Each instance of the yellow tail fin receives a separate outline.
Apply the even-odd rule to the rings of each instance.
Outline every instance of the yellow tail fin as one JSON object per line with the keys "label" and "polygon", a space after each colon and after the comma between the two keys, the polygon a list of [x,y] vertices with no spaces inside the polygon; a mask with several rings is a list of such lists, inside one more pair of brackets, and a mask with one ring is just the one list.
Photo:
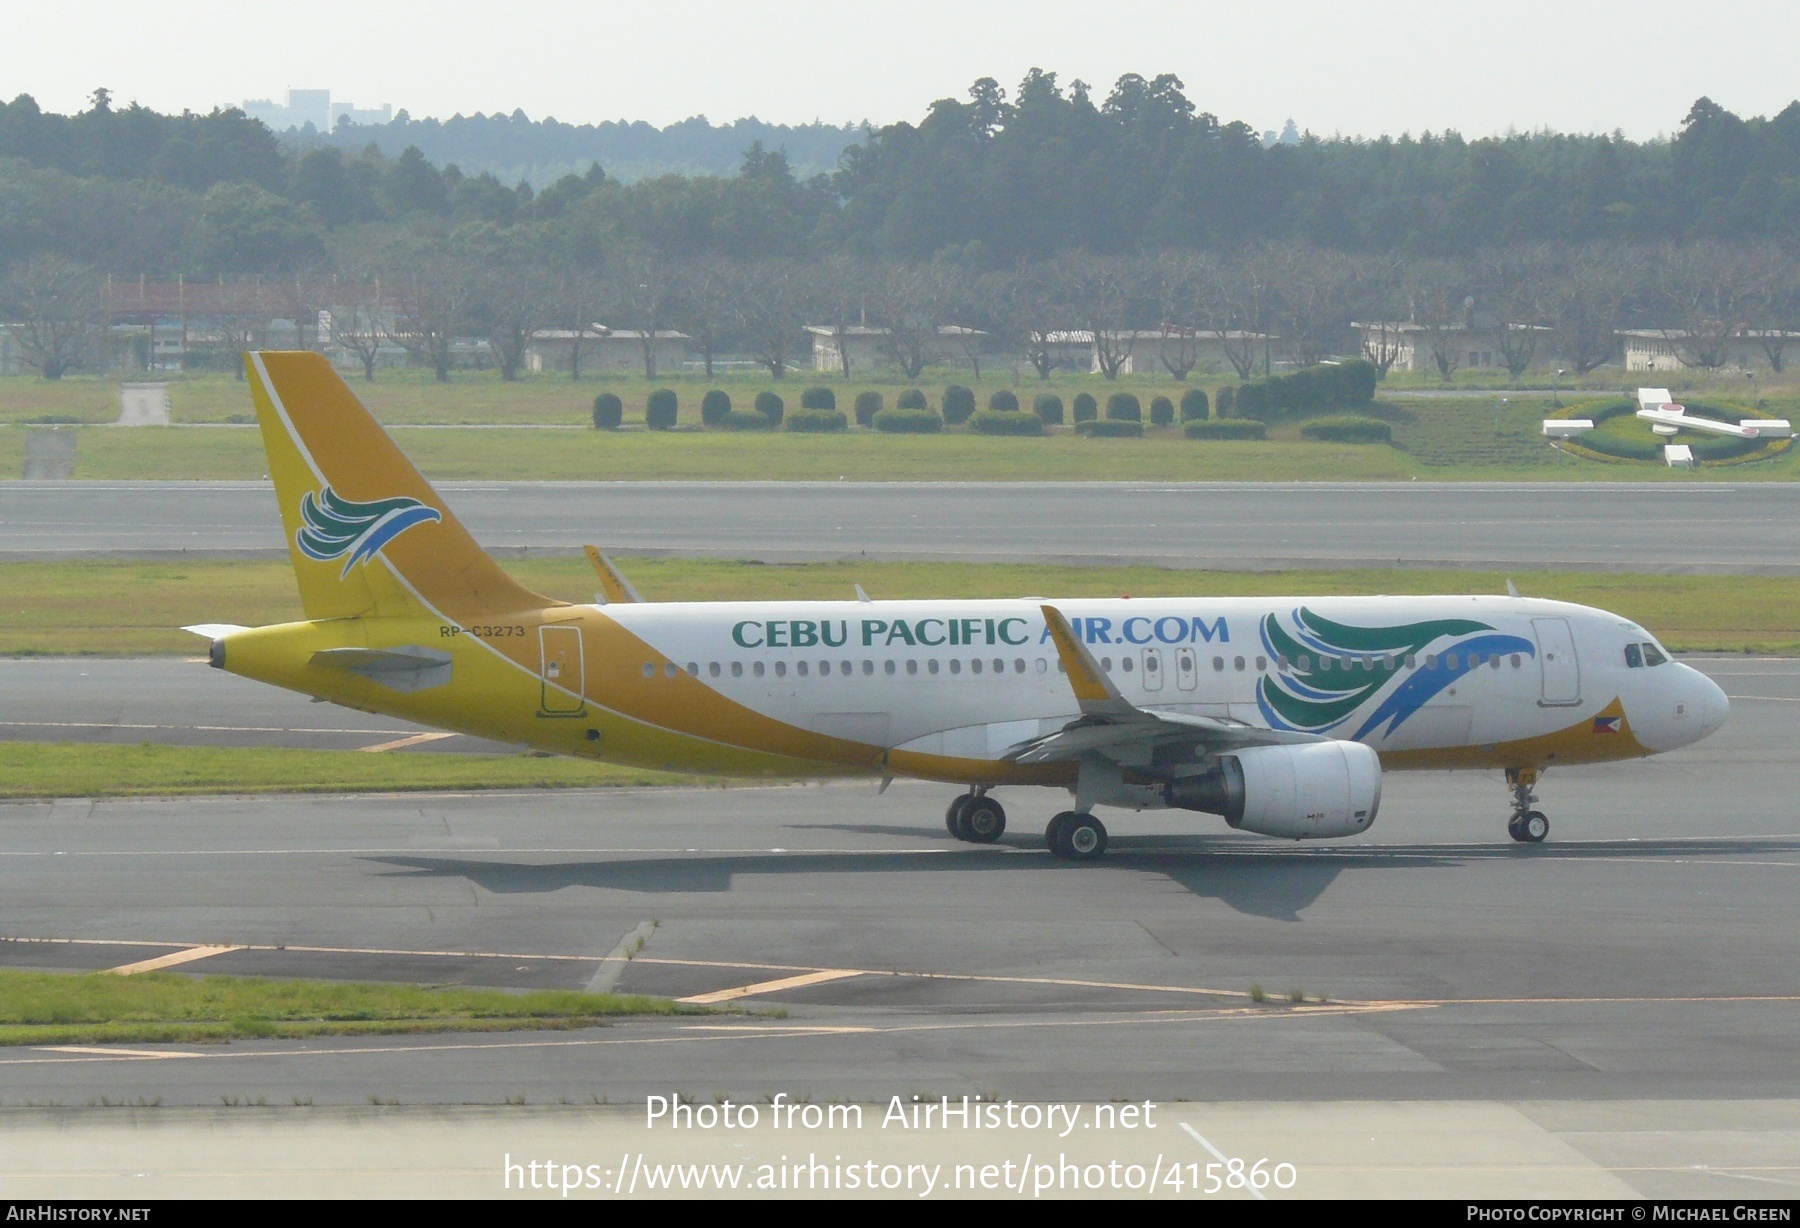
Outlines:
{"label": "yellow tail fin", "polygon": [[313,620],[366,615],[441,617],[463,626],[480,617],[559,604],[519,586],[485,553],[321,354],[306,352],[252,352],[244,359],[306,618]]}

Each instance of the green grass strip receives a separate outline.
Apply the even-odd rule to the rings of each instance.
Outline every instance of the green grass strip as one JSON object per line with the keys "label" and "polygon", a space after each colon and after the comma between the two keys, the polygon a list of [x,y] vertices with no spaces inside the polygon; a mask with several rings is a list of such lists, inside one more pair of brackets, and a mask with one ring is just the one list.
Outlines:
{"label": "green grass strip", "polygon": [[[1054,565],[875,562],[763,565],[721,560],[622,558],[619,564],[648,598],[661,601],[843,599],[858,582],[877,599],[1114,596],[1183,596],[1200,597],[1503,593],[1506,573],[1468,570],[1354,569],[1265,572],[1181,570],[1143,565],[1089,568]],[[199,559],[173,563],[100,562],[0,563],[0,655],[202,655],[204,642],[177,629],[185,623],[218,622],[261,625],[301,618],[292,572],[287,562]],[[1621,613],[1641,623],[1678,651],[1800,652],[1800,577],[1631,574],[1520,571],[1509,573],[1526,595],[1573,601]],[[523,584],[550,597],[589,602],[597,583],[581,557],[503,563]]]}
{"label": "green grass strip", "polygon": [[519,992],[451,987],[148,973],[129,976],[0,970],[0,1045],[115,1043],[219,1042],[232,1039],[438,1032],[568,1029],[598,1026],[615,1017],[710,1013],[659,998],[556,990]]}
{"label": "green grass strip", "polygon": [[161,796],[214,794],[387,792],[616,787],[719,783],[718,779],[539,755],[476,755],[429,753],[368,754],[356,751],[229,747],[0,742],[0,800],[43,798]]}

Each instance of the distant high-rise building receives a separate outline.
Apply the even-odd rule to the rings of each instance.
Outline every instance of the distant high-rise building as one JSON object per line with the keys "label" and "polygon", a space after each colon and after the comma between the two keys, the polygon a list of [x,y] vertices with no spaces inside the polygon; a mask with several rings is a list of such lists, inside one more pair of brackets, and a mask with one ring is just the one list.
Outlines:
{"label": "distant high-rise building", "polygon": [[384,103],[378,108],[359,109],[352,103],[332,103],[330,90],[308,89],[289,89],[285,106],[268,99],[245,100],[242,108],[249,117],[260,120],[272,130],[279,132],[311,126],[319,133],[330,132],[340,120],[346,117],[353,124],[385,124],[392,119],[392,106]]}

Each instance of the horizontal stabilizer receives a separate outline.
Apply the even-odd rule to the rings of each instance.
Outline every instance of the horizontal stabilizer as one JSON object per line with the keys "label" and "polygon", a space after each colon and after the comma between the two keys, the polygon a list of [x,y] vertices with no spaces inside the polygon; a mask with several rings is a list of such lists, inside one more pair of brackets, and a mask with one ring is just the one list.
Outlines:
{"label": "horizontal stabilizer", "polygon": [[232,624],[196,624],[182,627],[181,630],[212,640],[216,640],[249,629],[243,626]]}
{"label": "horizontal stabilizer", "polygon": [[419,646],[401,646],[385,649],[343,648],[323,650],[312,654],[311,663],[320,667],[340,669],[354,673],[390,690],[409,693],[430,689],[448,684],[451,678],[452,659],[448,652]]}
{"label": "horizontal stabilizer", "polygon": [[591,544],[582,547],[598,576],[601,587],[600,596],[604,599],[598,604],[641,603],[645,600],[607,555]]}

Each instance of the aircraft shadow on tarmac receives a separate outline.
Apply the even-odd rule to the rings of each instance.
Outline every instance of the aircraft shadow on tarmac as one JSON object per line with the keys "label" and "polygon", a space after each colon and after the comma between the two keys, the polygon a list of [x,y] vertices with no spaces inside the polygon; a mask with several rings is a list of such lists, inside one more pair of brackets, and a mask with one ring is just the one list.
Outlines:
{"label": "aircraft shadow on tarmac", "polygon": [[[1534,845],[1452,844],[1294,846],[1201,836],[1124,836],[1111,842],[1106,858],[1095,866],[1073,866],[1042,856],[1016,855],[1042,846],[1037,837],[1008,836],[998,847],[916,852],[732,853],[540,863],[420,856],[372,857],[368,861],[390,867],[392,876],[462,878],[496,895],[548,893],[574,887],[656,894],[730,892],[737,875],[948,873],[1158,873],[1198,897],[1215,899],[1242,914],[1295,922],[1342,874],[1388,870],[1459,869],[1474,863],[1529,863],[1540,860],[1719,858],[1773,853],[1800,854],[1798,838],[1627,840]],[[892,829],[915,837],[926,833],[909,828]]]}

